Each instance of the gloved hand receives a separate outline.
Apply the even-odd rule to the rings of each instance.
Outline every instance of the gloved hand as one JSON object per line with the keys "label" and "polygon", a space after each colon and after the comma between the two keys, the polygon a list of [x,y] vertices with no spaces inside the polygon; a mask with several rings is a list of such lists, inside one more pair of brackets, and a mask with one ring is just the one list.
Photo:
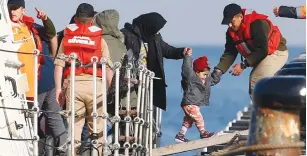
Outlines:
{"label": "gloved hand", "polygon": [[221,77],[223,73],[220,69],[215,68],[213,72],[211,73],[212,81],[212,85],[211,83],[212,86],[218,84],[220,81]]}

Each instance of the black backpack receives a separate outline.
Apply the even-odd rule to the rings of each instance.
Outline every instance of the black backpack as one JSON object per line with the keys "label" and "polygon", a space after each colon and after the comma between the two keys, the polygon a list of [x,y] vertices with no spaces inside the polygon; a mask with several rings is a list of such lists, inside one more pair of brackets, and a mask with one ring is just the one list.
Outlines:
{"label": "black backpack", "polygon": [[[130,48],[123,57],[121,61],[121,64],[119,78],[119,104],[121,100],[127,96],[128,90],[128,89],[127,68],[129,63],[132,65],[131,72],[130,71],[131,80],[132,82],[136,80],[138,80],[137,73],[138,75],[138,63],[136,58],[133,52]],[[114,115],[115,111],[115,82],[116,78],[115,67],[113,67],[113,76],[112,81],[107,93],[107,111],[109,114]],[[137,92],[138,85],[134,83],[131,83],[130,93],[131,92],[135,91]]]}

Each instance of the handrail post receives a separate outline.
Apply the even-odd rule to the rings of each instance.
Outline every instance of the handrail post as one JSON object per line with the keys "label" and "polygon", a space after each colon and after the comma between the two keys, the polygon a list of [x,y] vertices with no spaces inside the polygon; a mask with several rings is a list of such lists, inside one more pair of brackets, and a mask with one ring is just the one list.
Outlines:
{"label": "handrail post", "polygon": [[103,156],[107,156],[108,154],[108,147],[107,130],[107,124],[109,116],[107,112],[107,83],[106,74],[107,74],[106,70],[107,62],[107,58],[103,57],[100,59],[102,74],[102,106],[103,110],[102,114],[102,118],[103,136],[103,141],[102,145],[103,150],[102,154]]}
{"label": "handrail post", "polygon": [[75,118],[75,68],[77,56],[76,53],[71,53],[69,57],[70,57],[71,62],[70,81],[70,117],[69,132],[70,141],[68,153],[69,156],[74,156],[75,154],[75,144],[74,140],[75,136],[74,132],[75,132],[74,126]]}
{"label": "handrail post", "polygon": [[[306,90],[306,78],[303,76],[275,76],[277,77],[265,78],[261,79],[256,85],[254,90],[253,97],[253,109],[250,124],[249,136],[248,143],[249,145],[272,144],[287,144],[296,143],[300,141],[300,133],[299,129],[300,125],[300,109],[305,106]],[[266,150],[260,150],[255,152],[251,152],[246,155],[267,155],[294,156],[298,156],[301,154],[301,150],[298,146],[297,148],[278,149]]]}
{"label": "handrail post", "polygon": [[[97,126],[97,120],[98,116],[97,107],[97,67],[98,57],[95,56],[91,58],[91,61],[93,65],[93,110],[92,114],[93,120],[93,134],[91,143],[94,148],[95,149],[99,148],[98,147],[98,143]],[[98,152],[97,150],[92,150],[91,155],[92,156],[98,156]]]}
{"label": "handrail post", "polygon": [[35,55],[34,56],[34,100],[33,109],[37,111],[33,113],[33,118],[34,125],[33,123],[34,133],[34,139],[35,139],[33,143],[33,152],[34,156],[38,156],[39,152],[38,147],[39,136],[38,135],[38,115],[39,111],[38,100],[38,59],[40,52],[41,51],[37,50],[38,49],[34,50]]}
{"label": "handrail post", "polygon": [[121,64],[118,62],[114,63],[115,68],[116,66],[115,73],[115,105],[115,117],[114,115],[113,119],[115,123],[114,128],[115,129],[114,136],[114,142],[113,146],[114,150],[114,156],[118,156],[119,154],[120,145],[119,142],[119,123],[121,119],[119,115],[119,84],[119,80]]}
{"label": "handrail post", "polygon": [[127,67],[127,80],[128,82],[127,87],[128,85],[127,102],[126,108],[127,114],[125,115],[127,115],[124,119],[126,123],[125,132],[125,138],[126,140],[123,146],[124,146],[125,150],[125,156],[129,156],[129,150],[131,145],[130,144],[130,135],[129,131],[131,119],[130,112],[131,108],[130,107],[130,95],[131,79],[131,73],[132,65],[130,62]]}

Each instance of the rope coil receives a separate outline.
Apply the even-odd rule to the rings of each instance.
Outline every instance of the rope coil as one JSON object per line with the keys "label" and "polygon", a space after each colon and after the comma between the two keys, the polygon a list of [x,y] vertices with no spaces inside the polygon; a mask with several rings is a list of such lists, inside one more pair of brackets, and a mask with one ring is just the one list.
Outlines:
{"label": "rope coil", "polygon": [[252,152],[262,150],[271,150],[276,149],[293,148],[301,148],[305,146],[305,143],[303,142],[297,142],[299,143],[282,144],[266,144],[252,145],[238,148],[238,149],[233,150],[226,153],[225,152],[220,154],[214,154],[214,156],[231,156],[239,154],[244,152],[244,153],[248,152]]}

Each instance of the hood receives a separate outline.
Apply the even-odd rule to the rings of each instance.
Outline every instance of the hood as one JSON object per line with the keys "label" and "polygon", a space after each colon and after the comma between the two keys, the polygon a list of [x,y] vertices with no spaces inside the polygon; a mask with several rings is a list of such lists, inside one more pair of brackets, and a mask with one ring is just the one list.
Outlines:
{"label": "hood", "polygon": [[158,13],[154,12],[149,13],[143,14],[134,19],[133,20],[132,25],[138,27],[139,30],[141,34],[142,38],[145,42],[150,38],[156,34],[163,28],[167,21]]}
{"label": "hood", "polygon": [[108,10],[104,10],[104,11],[97,14],[96,14],[94,22],[95,25],[103,29],[103,34],[106,35],[110,35],[116,38],[123,38],[123,36],[121,32],[120,32],[118,28],[119,20],[119,14],[116,10],[112,9]]}
{"label": "hood", "polygon": [[137,26],[133,26],[133,25],[129,23],[125,23],[124,26],[123,30],[122,28],[123,32],[125,29],[130,32],[137,36],[137,37],[141,37],[141,33],[138,27]]}

